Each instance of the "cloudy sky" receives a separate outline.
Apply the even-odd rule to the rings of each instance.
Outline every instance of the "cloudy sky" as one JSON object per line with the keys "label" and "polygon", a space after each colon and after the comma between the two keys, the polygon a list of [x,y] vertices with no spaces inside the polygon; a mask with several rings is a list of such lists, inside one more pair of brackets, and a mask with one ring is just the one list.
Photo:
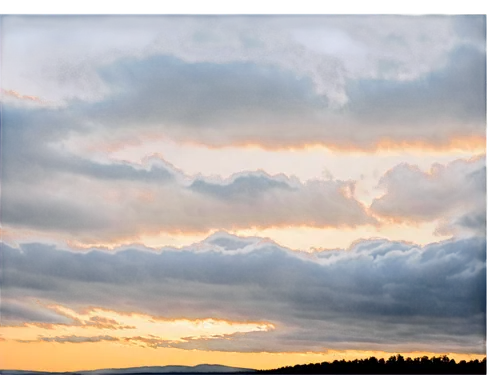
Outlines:
{"label": "cloudy sky", "polygon": [[4,369],[69,370],[150,365],[214,363],[261,368],[371,356],[445,354],[458,359],[483,358],[486,348],[486,20],[483,16],[2,16],[1,226],[2,250],[0,360]]}

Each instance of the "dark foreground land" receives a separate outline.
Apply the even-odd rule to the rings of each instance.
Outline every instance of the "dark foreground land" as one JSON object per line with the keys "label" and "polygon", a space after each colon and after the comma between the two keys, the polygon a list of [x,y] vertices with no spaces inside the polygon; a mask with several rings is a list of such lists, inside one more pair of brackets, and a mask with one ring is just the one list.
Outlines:
{"label": "dark foreground land", "polygon": [[461,360],[458,364],[452,358],[451,360],[447,357],[434,357],[429,359],[428,357],[408,358],[398,355],[389,358],[387,361],[373,357],[367,359],[347,361],[344,360],[303,365],[289,366],[271,370],[262,370],[257,372],[264,374],[486,374],[486,357],[481,361],[476,360],[467,362]]}
{"label": "dark foreground land", "polygon": [[481,361],[476,360],[467,362],[463,361],[458,362],[445,356],[439,357],[404,358],[402,355],[391,356],[387,361],[373,357],[366,359],[358,359],[350,361],[345,360],[312,364],[289,366],[271,370],[255,370],[216,365],[180,366],[171,366],[141,367],[118,369],[107,369],[87,371],[66,372],[62,373],[14,370],[0,370],[0,375],[243,375],[280,374],[313,374],[317,375],[324,374],[365,374],[425,374],[429,375],[434,374],[486,374],[486,357]]}

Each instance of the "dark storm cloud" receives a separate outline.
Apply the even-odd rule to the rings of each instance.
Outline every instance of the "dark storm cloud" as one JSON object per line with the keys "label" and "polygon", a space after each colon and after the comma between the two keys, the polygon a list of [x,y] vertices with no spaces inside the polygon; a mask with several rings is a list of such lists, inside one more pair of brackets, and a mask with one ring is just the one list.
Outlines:
{"label": "dark storm cloud", "polygon": [[25,301],[7,300],[3,299],[0,304],[0,321],[1,325],[19,325],[29,323],[65,324],[77,324],[79,321],[72,317],[38,303],[31,301]]}
{"label": "dark storm cloud", "polygon": [[443,221],[441,232],[452,231],[458,229],[471,229],[484,235],[486,227],[486,174],[485,157],[472,160],[458,160],[445,165],[435,164],[430,173],[424,172],[417,167],[406,164],[401,164],[388,171],[380,180],[380,186],[386,189],[386,194],[374,200],[370,208],[375,214],[399,220],[414,221],[428,221],[438,219]]}
{"label": "dark storm cloud", "polygon": [[[435,343],[435,337],[446,338],[455,349],[471,350],[484,335],[486,293],[485,240],[480,238],[442,242],[421,248],[405,244],[380,240],[363,242],[348,251],[329,252],[324,258],[298,253],[255,239],[250,242],[220,233],[200,245],[180,251],[166,249],[159,253],[131,249],[112,253],[99,251],[80,253],[63,251],[41,245],[23,245],[20,251],[4,245],[4,263],[3,294],[9,298],[37,298],[70,306],[100,306],[116,310],[134,310],[168,317],[241,319],[276,323],[275,342],[268,344],[278,350],[282,344],[306,350],[307,345],[297,338],[305,329],[312,341],[318,338],[318,345],[342,347],[342,342],[402,343],[415,336],[422,345]],[[35,278],[39,280],[36,287],[29,283]],[[226,242],[229,250],[223,249]]]}

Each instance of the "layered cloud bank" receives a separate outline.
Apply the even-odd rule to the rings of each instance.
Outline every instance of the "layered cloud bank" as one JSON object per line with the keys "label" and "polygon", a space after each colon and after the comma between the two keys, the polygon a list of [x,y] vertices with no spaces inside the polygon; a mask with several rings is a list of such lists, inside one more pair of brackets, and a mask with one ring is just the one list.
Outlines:
{"label": "layered cloud bank", "polygon": [[[116,137],[116,132],[129,133],[140,127],[142,133],[165,133],[173,139],[217,146],[240,144],[258,144],[268,148],[299,147],[309,144],[321,144],[337,148],[375,149],[380,143],[400,145],[412,144],[445,147],[458,140],[466,147],[468,138],[485,141],[486,81],[485,18],[480,16],[458,17],[381,17],[377,18],[340,16],[333,17],[231,17],[84,18],[80,19],[7,17],[4,21],[4,71],[6,92],[17,92],[16,98],[47,98],[48,102],[59,103],[57,109],[37,110],[36,115],[38,124],[57,116],[69,126],[98,132],[101,136]],[[45,51],[39,51],[40,38],[52,38],[63,33],[65,38],[56,38],[63,44],[48,44]],[[26,57],[31,45],[38,53]],[[70,126],[60,111],[71,117]],[[19,48],[20,37],[25,48]]]}
{"label": "layered cloud bank", "polygon": [[[484,233],[486,229],[486,160],[482,158],[458,160],[446,166],[436,164],[430,172],[422,171],[414,166],[402,164],[387,172],[379,184],[388,192],[373,202],[370,210],[357,200],[355,193],[356,181],[318,180],[303,182],[292,176],[270,175],[262,171],[249,171],[237,173],[227,179],[199,175],[190,177],[157,156],[151,156],[141,164],[111,160],[103,154],[85,154],[68,147],[65,142],[72,133],[66,122],[56,123],[52,112],[36,98],[20,98],[8,92],[2,113],[2,224],[14,228],[68,234],[79,237],[115,236],[124,231],[135,233],[159,230],[182,231],[197,231],[214,228],[224,229],[278,227],[292,225],[318,227],[337,227],[369,224],[378,225],[377,215],[405,218],[435,218],[441,215],[449,215],[443,230],[467,229]],[[31,106],[41,109],[42,113],[29,113]]]}
{"label": "layered cloud bank", "polygon": [[321,361],[334,350],[342,357],[382,352],[485,354],[486,300],[486,34],[484,16],[168,17],[31,17],[2,16],[1,231],[2,290],[0,348],[8,348],[10,368],[82,370],[60,364],[52,353],[73,363],[85,351],[95,367],[164,364],[167,354],[185,364],[223,361],[224,365],[247,366],[257,359],[263,368],[290,365],[306,359]]}
{"label": "layered cloud bank", "polygon": [[226,179],[201,176],[189,176],[160,159],[152,157],[142,165],[122,162],[101,163],[59,151],[49,151],[34,158],[29,157],[36,149],[17,149],[7,146],[3,173],[2,218],[5,227],[53,232],[64,238],[92,243],[101,242],[132,242],[142,234],[155,235],[161,233],[205,233],[220,229],[235,230],[250,228],[310,227],[323,228],[353,228],[369,225],[376,227],[384,223],[417,223],[439,221],[438,231],[447,234],[484,234],[486,222],[486,192],[485,157],[468,160],[459,159],[447,165],[435,164],[429,173],[413,165],[401,164],[386,172],[377,185],[383,193],[367,207],[356,197],[357,181],[351,180],[316,179],[303,182],[294,176],[278,175],[273,176],[261,171],[237,173]]}
{"label": "layered cloud bank", "polygon": [[[383,240],[362,242],[347,251],[326,251],[314,254],[295,252],[258,238],[241,238],[220,233],[197,245],[181,249],[165,249],[159,252],[131,248],[113,252],[100,251],[70,252],[39,244],[24,245],[17,249],[4,246],[3,257],[4,266],[2,316],[5,323],[23,322],[56,324],[68,324],[68,318],[79,314],[43,307],[55,303],[80,309],[91,306],[123,312],[141,312],[170,319],[221,319],[229,321],[263,322],[274,325],[274,330],[252,333],[242,333],[193,341],[164,338],[167,347],[238,351],[309,351],[333,349],[437,350],[460,352],[484,352],[486,289],[486,242],[480,238],[444,242],[421,247]],[[113,337],[114,327],[103,326],[101,335]],[[135,331],[126,337],[140,336],[140,332]],[[31,304],[38,299],[42,305]]]}
{"label": "layered cloud bank", "polygon": [[[77,87],[88,95],[48,101],[7,91],[3,92],[1,117],[2,123],[2,221],[5,226],[48,232],[61,232],[84,238],[90,234],[105,237],[124,231],[137,232],[162,229],[188,231],[298,225],[323,227],[377,224],[376,214],[428,217],[444,214],[454,215],[441,230],[448,231],[465,227],[485,232],[482,176],[485,164],[462,161],[432,178],[430,190],[395,178],[430,179],[407,166],[400,166],[388,173],[383,182],[390,192],[373,203],[371,214],[354,196],[355,181],[299,181],[292,176],[272,176],[260,171],[243,171],[225,180],[216,177],[188,176],[157,156],[152,156],[142,165],[110,160],[105,155],[106,144],[129,142],[148,132],[161,132],[176,140],[189,140],[217,147],[249,143],[271,148],[321,144],[333,149],[364,150],[423,146],[432,148],[469,147],[477,139],[484,143],[487,69],[482,17],[419,20],[422,26],[417,34],[396,36],[377,21],[372,28],[353,21],[339,25],[351,39],[367,44],[386,44],[393,57],[368,56],[362,69],[353,70],[342,53],[337,57],[300,44],[285,33],[212,23],[183,32],[176,38],[161,35],[146,47],[93,54],[77,59],[62,59],[42,67],[40,77],[46,82]],[[415,75],[416,67],[408,58],[417,48],[427,48],[438,62],[434,68]],[[84,155],[75,150],[74,143],[104,142],[103,154]],[[444,24],[442,32],[453,32],[453,44],[446,47],[432,37],[438,21]],[[476,168],[477,187],[454,188],[454,183],[467,182],[467,170]],[[402,19],[392,17],[393,27],[401,27]],[[438,186],[441,178],[447,181],[450,191]],[[147,186],[147,190],[138,191],[136,184]],[[455,168],[463,179],[453,176]]]}

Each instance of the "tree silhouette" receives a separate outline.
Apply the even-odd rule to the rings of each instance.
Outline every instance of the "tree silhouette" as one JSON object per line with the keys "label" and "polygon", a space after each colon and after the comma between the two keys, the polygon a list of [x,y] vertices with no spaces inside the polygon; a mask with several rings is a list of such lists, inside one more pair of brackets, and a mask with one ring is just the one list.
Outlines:
{"label": "tree silhouette", "polygon": [[380,359],[373,357],[362,359],[355,359],[350,361],[342,360],[335,360],[332,362],[325,362],[314,364],[289,366],[271,370],[264,370],[258,371],[264,373],[287,374],[486,374],[486,356],[482,361],[474,360],[467,362],[463,360],[458,363],[453,359],[450,360],[447,356],[434,357],[430,358],[426,356],[413,358],[408,357],[405,361],[403,356],[399,354],[398,355],[389,357],[387,361],[382,358]]}

